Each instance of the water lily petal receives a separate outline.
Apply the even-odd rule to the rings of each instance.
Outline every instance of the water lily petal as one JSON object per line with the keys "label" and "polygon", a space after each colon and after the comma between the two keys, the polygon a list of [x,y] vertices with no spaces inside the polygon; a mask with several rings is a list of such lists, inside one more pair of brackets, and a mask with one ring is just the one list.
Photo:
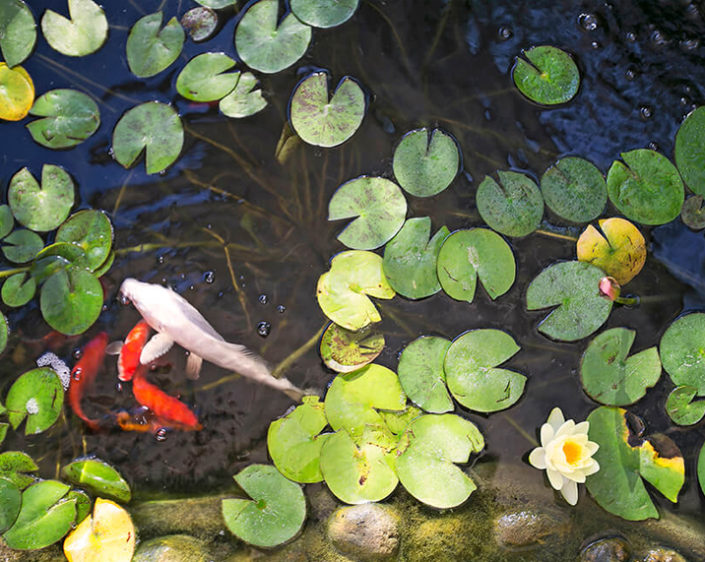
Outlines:
{"label": "water lily petal", "polygon": [[558,429],[565,421],[565,419],[561,409],[555,406],[551,412],[548,417],[547,422],[554,430],[555,433]]}
{"label": "water lily petal", "polygon": [[569,504],[573,506],[577,504],[578,498],[578,492],[577,483],[571,480],[566,479],[560,491],[564,498]]}
{"label": "water lily petal", "polygon": [[546,469],[546,460],[545,449],[542,447],[538,447],[531,451],[528,459],[531,465],[538,469]]}
{"label": "water lily petal", "polygon": [[550,469],[552,468],[547,468],[546,472],[550,483],[553,488],[557,490],[562,489],[564,479],[560,472],[556,470]]}
{"label": "water lily petal", "polygon": [[590,456],[594,455],[595,452],[599,449],[599,445],[597,443],[590,441],[588,441],[585,446]]}
{"label": "water lily petal", "polygon": [[587,437],[587,433],[589,429],[589,425],[590,425],[588,421],[584,421],[575,425],[574,432],[580,434],[585,434]]}
{"label": "water lily petal", "polygon": [[552,440],[555,434],[554,428],[548,423],[544,423],[541,427],[540,434],[541,445],[544,447]]}
{"label": "water lily petal", "polygon": [[599,463],[596,460],[592,459],[593,463],[590,466],[583,470],[583,474],[586,476],[589,476],[599,471],[600,467]]}
{"label": "water lily petal", "polygon": [[570,419],[563,423],[557,431],[554,438],[557,438],[568,435],[572,435],[574,432],[575,424],[574,420]]}

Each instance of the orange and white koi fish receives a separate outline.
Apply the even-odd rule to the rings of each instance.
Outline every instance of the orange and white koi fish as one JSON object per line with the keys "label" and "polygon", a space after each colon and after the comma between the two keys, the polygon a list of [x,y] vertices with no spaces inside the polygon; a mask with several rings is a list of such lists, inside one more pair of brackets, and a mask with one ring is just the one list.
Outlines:
{"label": "orange and white koi fish", "polygon": [[199,422],[197,416],[181,401],[165,392],[147,380],[147,368],[141,365],[135,372],[133,379],[133,393],[138,403],[147,408],[166,426],[186,430],[201,430],[202,426]]}
{"label": "orange and white koi fish", "polygon": [[68,390],[68,397],[69,403],[75,414],[85,422],[92,430],[99,430],[99,424],[97,420],[90,419],[83,411],[81,405],[81,400],[84,394],[94,381],[98,371],[102,365],[108,340],[108,336],[106,332],[101,332],[86,344],[82,351],[82,355],[71,371],[70,382]]}
{"label": "orange and white koi fish", "polygon": [[140,364],[140,356],[150,334],[150,326],[143,320],[136,324],[128,334],[124,342],[114,342],[110,344],[108,354],[114,354],[119,353],[118,362],[118,378],[122,381],[131,381],[136,371]]}

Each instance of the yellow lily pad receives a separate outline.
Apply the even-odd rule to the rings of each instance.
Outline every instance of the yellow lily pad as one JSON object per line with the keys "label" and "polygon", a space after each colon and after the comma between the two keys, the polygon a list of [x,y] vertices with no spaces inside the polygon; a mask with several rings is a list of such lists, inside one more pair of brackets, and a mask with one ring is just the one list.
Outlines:
{"label": "yellow lily pad", "polygon": [[577,244],[577,256],[579,261],[590,263],[600,268],[606,273],[616,279],[620,285],[626,284],[640,272],[645,262],[646,256],[646,247],[644,238],[640,231],[630,222],[621,218],[600,219],[599,224],[602,234],[590,224],[579,238]]}
{"label": "yellow lily pad", "polygon": [[31,78],[24,68],[17,66],[13,68],[8,67],[6,63],[0,61],[0,119],[11,121],[18,121],[24,118],[28,113],[34,103],[35,91],[33,83]]}
{"label": "yellow lily pad", "polygon": [[109,500],[97,498],[92,514],[85,518],[67,537],[64,542],[64,553],[69,562],[89,562],[99,560],[103,562],[128,562],[132,559],[135,548],[135,528],[127,511],[117,504]]}

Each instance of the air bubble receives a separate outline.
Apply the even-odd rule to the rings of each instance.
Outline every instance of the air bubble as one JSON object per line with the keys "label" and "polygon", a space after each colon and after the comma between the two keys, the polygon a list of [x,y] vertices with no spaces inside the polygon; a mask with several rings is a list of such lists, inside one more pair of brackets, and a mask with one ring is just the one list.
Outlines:
{"label": "air bubble", "polygon": [[279,305],[276,307],[276,311],[281,314],[282,312],[283,314],[286,310],[286,307],[283,305]]}
{"label": "air bubble", "polygon": [[162,255],[161,255],[157,257],[157,263],[161,265],[162,263],[163,265],[165,261],[165,257]]}
{"label": "air bubble", "polygon": [[513,34],[512,29],[506,26],[501,26],[498,30],[498,37],[501,41],[505,41],[511,38]]}
{"label": "air bubble", "polygon": [[699,40],[694,38],[695,39],[681,40],[679,43],[680,48],[684,51],[691,51],[697,49],[699,46]]}
{"label": "air bubble", "polygon": [[654,151],[658,151],[660,147],[659,146],[656,142],[652,141],[648,144],[648,147],[649,149]]}
{"label": "air bubble", "polygon": [[636,72],[633,68],[628,68],[625,72],[625,78],[630,81],[634,80],[636,77]]}
{"label": "air bubble", "polygon": [[156,441],[162,442],[166,440],[167,438],[168,429],[164,427],[161,427],[155,432],[154,437]]}
{"label": "air bubble", "polygon": [[579,25],[587,31],[591,31],[595,30],[598,26],[597,19],[594,15],[587,13],[582,13],[578,18]]}
{"label": "air bubble", "polygon": [[215,279],[215,275],[214,271],[206,271],[204,274],[203,278],[204,282],[208,284],[212,284],[213,283]]}
{"label": "air bubble", "polygon": [[653,47],[661,47],[666,44],[666,40],[664,36],[660,30],[654,30],[650,36],[650,41]]}
{"label": "air bubble", "polygon": [[258,323],[257,328],[257,333],[262,337],[266,337],[270,334],[271,330],[271,325],[269,322],[263,321]]}
{"label": "air bubble", "polygon": [[625,36],[626,40],[629,42],[635,42],[637,38],[636,34],[633,32],[627,32]]}
{"label": "air bubble", "polygon": [[591,48],[595,50],[600,48],[601,46],[601,45],[599,42],[595,41],[592,42],[591,43]]}
{"label": "air bubble", "polygon": [[651,107],[647,106],[641,106],[639,110],[641,118],[645,120],[651,118],[653,113]]}
{"label": "air bubble", "polygon": [[258,302],[263,305],[266,305],[268,302],[268,296],[265,294],[260,294],[258,298]]}

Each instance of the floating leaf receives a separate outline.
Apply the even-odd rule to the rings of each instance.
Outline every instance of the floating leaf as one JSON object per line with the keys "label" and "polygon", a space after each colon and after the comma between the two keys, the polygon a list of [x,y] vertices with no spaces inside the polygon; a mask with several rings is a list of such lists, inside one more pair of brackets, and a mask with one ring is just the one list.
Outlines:
{"label": "floating leaf", "polygon": [[679,425],[692,425],[700,421],[705,415],[705,400],[693,401],[697,393],[697,389],[691,386],[677,386],[668,396],[665,407],[667,413],[673,422]]}
{"label": "floating leaf", "polygon": [[247,543],[261,547],[272,547],[286,542],[298,533],[302,526],[306,515],[306,506],[305,497],[300,486],[286,479],[273,466],[253,464],[247,467],[233,477],[237,483],[253,500],[235,499],[223,499],[222,504],[223,518],[228,529],[239,538]]}
{"label": "floating leaf", "polygon": [[90,96],[76,90],[66,89],[56,89],[48,92],[37,99],[31,109],[29,114],[45,118],[30,122],[27,127],[34,140],[45,147],[54,149],[69,148],[77,145],[93,135],[100,125],[100,113],[97,105]]}
{"label": "floating leaf", "polygon": [[652,347],[628,357],[636,332],[625,328],[613,328],[598,335],[590,343],[583,356],[580,369],[583,388],[590,397],[603,404],[618,406],[633,404],[645,395],[647,388],[653,387],[661,376],[661,365],[657,349]]}
{"label": "floating leaf", "polygon": [[385,274],[389,283],[399,294],[412,299],[420,299],[437,293],[441,288],[436,271],[437,257],[442,245],[450,233],[446,226],[441,227],[429,241],[431,226],[431,219],[427,217],[408,219],[398,233],[385,246],[383,265]]}
{"label": "floating leaf", "polygon": [[214,9],[221,9],[236,4],[238,0],[194,0],[199,4],[206,7]]}
{"label": "floating leaf", "polygon": [[425,336],[416,339],[407,345],[400,356],[398,367],[398,374],[401,385],[404,391],[413,402],[426,411],[436,413],[441,413],[453,410],[453,403],[446,388],[446,378],[443,366],[446,353],[451,344],[449,340],[439,337]]}
{"label": "floating leaf", "polygon": [[135,163],[144,149],[146,153],[146,169],[148,174],[158,173],[170,166],[178,157],[183,146],[184,134],[182,122],[175,110],[168,105],[154,101],[144,103],[127,111],[118,122],[113,132],[113,153],[116,160],[127,169]]}
{"label": "floating leaf", "polygon": [[25,263],[31,261],[43,247],[43,241],[39,235],[29,230],[20,229],[14,231],[8,236],[3,241],[2,251],[7,259],[15,263]]}
{"label": "floating leaf", "polygon": [[676,165],[684,181],[693,192],[701,196],[705,196],[705,107],[699,107],[691,112],[681,124],[675,138],[675,148],[674,152]]}
{"label": "floating leaf", "polygon": [[75,265],[94,271],[104,263],[110,254],[113,237],[113,229],[109,219],[104,212],[96,210],[83,210],[74,214],[65,222],[59,228],[56,235],[56,241],[70,244],[82,250],[82,258],[71,260]]}
{"label": "floating leaf", "polygon": [[27,372],[20,376],[13,384],[6,397],[6,404],[8,420],[15,430],[26,417],[25,435],[30,435],[40,433],[51,427],[58,418],[63,404],[64,391],[61,381],[53,369],[46,367],[41,367]]}
{"label": "floating leaf", "polygon": [[702,493],[705,494],[705,443],[701,448],[698,458],[697,467],[698,480]]}
{"label": "floating leaf", "polygon": [[330,221],[354,218],[338,236],[338,240],[350,248],[361,250],[372,250],[385,244],[400,230],[405,220],[407,203],[401,190],[395,183],[384,178],[362,176],[342,184],[336,191],[330,201],[328,219]]}
{"label": "floating leaf", "polygon": [[361,87],[353,78],[345,76],[338,84],[331,98],[328,97],[328,72],[314,72],[300,81],[292,94],[290,105],[290,119],[292,127],[299,137],[309,144],[328,148],[340,145],[353,136],[362,123],[366,107],[365,97]]}
{"label": "floating leaf", "polygon": [[[4,532],[11,527],[20,511],[22,493],[17,485],[8,479],[0,477],[0,533]],[[3,13],[0,10],[0,15]]]}
{"label": "floating leaf", "polygon": [[0,423],[0,446],[4,441],[9,427],[8,423],[1,422],[3,423]]}
{"label": "floating leaf", "polygon": [[28,73],[20,66],[9,68],[6,63],[0,61],[0,120],[18,121],[24,118],[30,110],[34,101],[35,92],[33,83]]}
{"label": "floating leaf", "polygon": [[300,59],[307,50],[311,37],[311,27],[301,22],[291,13],[286,14],[278,25],[277,18],[279,10],[279,0],[259,0],[249,6],[237,25],[235,33],[235,44],[238,55],[250,68],[266,73],[276,73],[290,66]]}
{"label": "floating leaf", "polygon": [[92,272],[98,279],[108,272],[114,262],[116,254],[114,250],[110,252],[110,253],[102,265]]}
{"label": "floating leaf", "polygon": [[443,289],[453,299],[473,302],[478,277],[491,299],[495,299],[508,291],[515,281],[516,266],[513,254],[508,244],[496,233],[484,228],[475,228],[468,230],[459,230],[450,235],[443,244],[438,255],[437,266],[438,278]]}
{"label": "floating leaf", "polygon": [[560,217],[569,221],[577,223],[584,223],[595,219],[601,214],[605,207],[607,200],[607,189],[605,180],[599,169],[588,161],[581,158],[567,157],[559,160],[548,169],[541,178],[540,186],[543,197],[547,206]]}
{"label": "floating leaf", "polygon": [[24,473],[37,471],[38,467],[31,457],[22,452],[14,451],[8,451],[0,454],[0,477],[8,479],[21,489],[25,488],[34,482],[36,478]]}
{"label": "floating leaf", "polygon": [[543,200],[540,190],[534,181],[525,175],[514,172],[498,171],[499,183],[487,175],[477,189],[476,202],[478,210],[483,220],[493,229],[508,236],[519,237],[528,235],[538,228],[543,215]]}
{"label": "floating leaf", "polygon": [[643,235],[633,224],[622,218],[599,219],[599,225],[604,236],[590,224],[578,239],[576,248],[578,260],[597,266],[610,276],[614,277],[620,285],[624,285],[630,281],[641,271],[646,259],[646,245]]}
{"label": "floating leaf", "polygon": [[705,228],[705,206],[703,206],[703,197],[700,195],[690,195],[685,201],[681,210],[681,219],[685,225],[694,230],[701,230]]}
{"label": "floating leaf", "polygon": [[68,500],[74,499],[76,503],[76,516],[75,523],[77,524],[84,520],[85,518],[90,512],[93,503],[90,497],[86,493],[81,490],[72,489],[67,496]]}
{"label": "floating leaf", "polygon": [[28,228],[38,232],[45,232],[55,229],[67,218],[74,201],[74,184],[68,173],[59,166],[45,164],[42,168],[42,175],[41,186],[27,168],[23,168],[12,177],[8,191],[8,202],[17,221]]}
{"label": "floating leaf", "polygon": [[410,194],[420,197],[428,197],[441,192],[449,186],[457,174],[460,163],[460,156],[457,144],[451,136],[440,129],[428,130],[424,128],[407,133],[396,148],[393,161],[394,174],[401,187]]}
{"label": "floating leaf", "polygon": [[313,27],[320,28],[329,28],[337,26],[350,19],[358,8],[359,0],[292,0],[290,3],[291,9],[298,19],[307,24]]}
{"label": "floating leaf", "polygon": [[645,225],[657,225],[669,222],[678,216],[684,201],[684,186],[677,169],[666,157],[652,150],[638,149],[620,154],[627,166],[618,161],[614,161],[608,172],[607,183],[609,197],[613,204],[628,218]]}
{"label": "floating leaf", "polygon": [[0,50],[4,59],[8,66],[13,67],[21,63],[29,56],[35,45],[37,36],[35,19],[28,6],[21,0],[3,0],[0,4]]}
{"label": "floating leaf", "polygon": [[674,503],[684,482],[684,460],[678,448],[666,435],[658,434],[646,438],[642,436],[644,426],[640,419],[621,408],[602,406],[592,411],[587,419],[590,425],[588,436],[590,441],[596,442],[600,447],[593,456],[600,466],[600,470],[586,479],[588,490],[599,505],[608,511],[625,519],[634,521],[658,517],[658,513],[641,478],[647,481]]}
{"label": "floating leaf", "polygon": [[129,502],[131,498],[131,491],[129,485],[116,469],[100,459],[84,459],[74,461],[63,467],[61,471],[62,478],[77,486],[83,487],[94,494],[114,499],[123,502]]}
{"label": "floating leaf", "polygon": [[52,48],[67,56],[85,56],[98,50],[107,39],[108,23],[103,9],[91,0],[68,0],[69,19],[51,10],[46,11],[41,20],[41,27],[45,38]]}
{"label": "floating leaf", "polygon": [[181,23],[184,29],[188,32],[191,39],[195,42],[201,42],[211,37],[214,33],[218,25],[218,16],[211,8],[205,7],[196,7],[188,11],[182,16]]}
{"label": "floating leaf", "polygon": [[420,501],[439,509],[453,508],[464,502],[477,487],[473,480],[454,463],[468,463],[470,453],[481,451],[485,445],[483,436],[474,424],[456,415],[450,414],[441,415],[423,415],[412,421],[400,438],[395,464],[400,481],[410,494]]}
{"label": "floating leaf", "polygon": [[335,371],[346,373],[356,370],[370,363],[380,354],[384,347],[385,341],[383,334],[373,329],[366,328],[356,331],[350,331],[334,323],[330,323],[323,335],[320,346],[320,355],[327,367]]}
{"label": "floating leaf", "polygon": [[14,227],[14,219],[9,205],[0,205],[0,239],[4,238],[11,232]]}
{"label": "floating leaf", "polygon": [[663,366],[676,386],[690,386],[696,388],[698,396],[705,396],[705,313],[692,313],[681,316],[670,325],[661,338],[659,350]]}
{"label": "floating leaf", "polygon": [[240,73],[238,82],[234,89],[220,101],[219,106],[220,111],[226,116],[234,118],[242,118],[250,116],[260,111],[266,107],[267,102],[264,98],[260,89],[254,90],[257,84],[257,80],[253,74],[249,72]]}
{"label": "floating leaf", "polygon": [[380,410],[379,412],[383,420],[389,431],[395,435],[400,435],[406,428],[411,421],[423,414],[422,410],[412,405],[407,405],[406,409],[399,411],[388,411]]}
{"label": "floating leaf", "polygon": [[512,72],[512,77],[515,84],[522,94],[533,101],[545,105],[553,105],[567,102],[574,97],[578,90],[580,79],[578,68],[570,55],[560,49],[550,46],[538,46],[522,52],[527,60],[517,57]]}
{"label": "floating leaf", "polygon": [[599,289],[599,282],[604,276],[604,272],[595,266],[579,261],[571,261],[554,264],[543,270],[531,283],[527,290],[526,301],[528,310],[537,310],[557,306],[538,326],[539,331],[552,338],[561,341],[575,341],[588,336],[597,330],[606,320],[612,308],[612,301],[601,296]]}
{"label": "floating leaf", "polygon": [[154,76],[169,67],[178,57],[182,50],[185,37],[185,33],[176,17],[172,17],[162,30],[163,13],[161,11],[143,17],[136,22],[131,29],[126,44],[126,53],[128,65],[132,73],[141,78]]}
{"label": "floating leaf", "polygon": [[4,351],[7,345],[8,335],[9,330],[8,326],[7,319],[4,314],[0,313],[0,354]]}
{"label": "floating leaf", "polygon": [[102,309],[103,301],[103,291],[100,283],[96,277],[88,271],[73,268],[68,270],[60,270],[49,277],[42,287],[40,295],[40,306],[42,314],[45,320],[51,327],[65,335],[74,335],[82,333],[90,327],[97,319]]}
{"label": "floating leaf", "polygon": [[270,424],[267,436],[267,444],[270,457],[281,474],[294,481],[304,483],[320,482],[323,478],[319,465],[320,450],[325,441],[331,434],[319,434],[328,423],[324,412],[324,405],[317,396],[304,396],[301,405],[295,408],[292,412]]}
{"label": "floating leaf", "polygon": [[176,82],[176,88],[181,95],[188,99],[200,102],[206,102],[218,100],[224,97],[234,89],[239,79],[239,72],[224,73],[235,65],[235,61],[224,53],[203,53],[192,58],[180,72]]}
{"label": "floating leaf", "polygon": [[2,286],[1,293],[2,300],[7,306],[14,307],[18,307],[22,306],[31,300],[35,294],[36,290],[36,280],[24,272],[15,274],[9,277]]}

